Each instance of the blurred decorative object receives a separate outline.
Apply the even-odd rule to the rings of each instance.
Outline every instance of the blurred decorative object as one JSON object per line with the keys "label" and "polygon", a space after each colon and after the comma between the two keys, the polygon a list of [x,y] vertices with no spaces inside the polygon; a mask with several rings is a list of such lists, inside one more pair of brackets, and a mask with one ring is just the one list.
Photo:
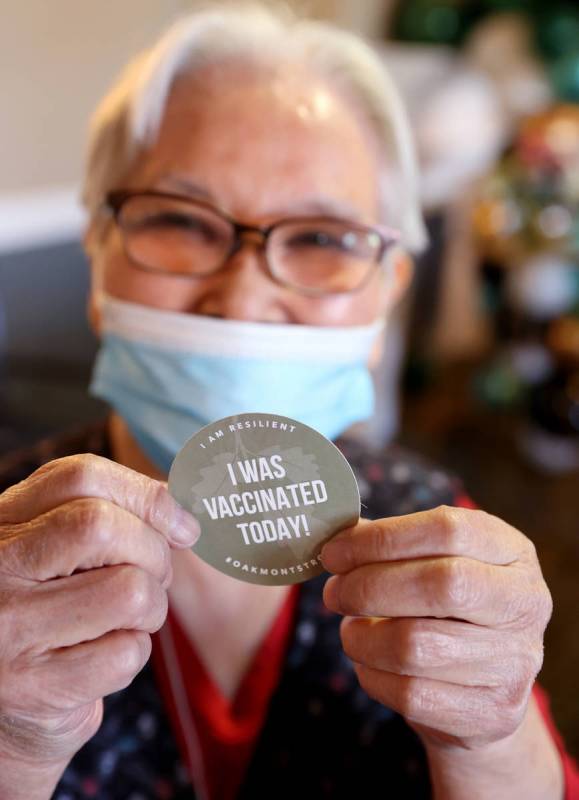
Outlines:
{"label": "blurred decorative object", "polygon": [[427,207],[441,206],[459,195],[472,180],[484,174],[495,161],[505,141],[507,132],[501,112],[501,107],[492,83],[482,74],[463,68],[450,77],[424,100],[415,125],[418,149],[423,166],[422,185],[423,199]]}
{"label": "blurred decorative object", "polygon": [[[417,44],[405,46],[413,60],[414,92],[410,105],[422,166],[424,199],[435,244],[427,260],[429,293],[426,306],[435,308],[433,324],[414,335],[413,361],[431,368],[439,361],[483,360],[473,383],[474,396],[485,405],[513,415],[513,434],[528,462],[547,472],[557,473],[579,468],[579,104],[579,5],[556,0],[548,5],[537,0],[401,0],[395,9],[392,31],[394,38]],[[416,63],[429,67],[418,81]],[[431,278],[441,265],[436,282]]]}
{"label": "blurred decorative object", "polygon": [[565,182],[562,188],[565,193],[579,192],[579,106],[572,104],[557,104],[544,112],[528,118],[522,123],[515,147],[525,165],[530,169],[545,170],[558,170]]}
{"label": "blurred decorative object", "polygon": [[579,270],[571,263],[553,254],[543,254],[531,258],[517,268],[509,271],[506,280],[506,290],[507,300],[513,309],[533,320],[549,320],[571,310],[579,299]]}
{"label": "blurred decorative object", "polygon": [[477,381],[477,395],[490,405],[519,409],[525,422],[519,429],[518,441],[521,451],[534,466],[552,474],[579,469],[579,224],[577,218],[579,203],[579,105],[560,104],[522,121],[513,145],[481,187],[480,198],[474,213],[474,225],[484,259],[483,274],[491,284],[496,332],[495,351],[489,363],[480,371]]}
{"label": "blurred decorative object", "polygon": [[579,253],[579,221],[576,216],[579,203],[579,105],[560,104],[523,121],[513,146],[482,186],[480,201],[475,212],[475,228],[486,255],[508,266],[520,263],[536,252],[545,251],[558,253],[574,260]]}
{"label": "blurred decorative object", "polygon": [[415,132],[421,165],[423,200],[427,210],[438,209],[455,199],[473,179],[485,174],[492,166],[510,136],[510,127],[505,122],[502,108],[493,84],[485,75],[470,67],[450,48],[390,43],[380,49],[387,68],[400,88],[409,111],[413,128]]}
{"label": "blurred decorative object", "polygon": [[525,386],[532,386],[537,385],[551,376],[555,367],[553,358],[548,349],[543,346],[539,343],[528,343],[523,342],[513,345],[509,352],[511,368]]}
{"label": "blurred decorative object", "polygon": [[502,357],[497,359],[484,369],[475,377],[474,386],[476,394],[488,405],[494,408],[510,408],[519,404],[523,397],[525,389],[524,383],[514,369],[508,358]]}
{"label": "blurred decorative object", "polygon": [[[543,65],[537,58],[534,51],[534,34],[531,22],[523,13],[504,13],[491,14],[479,22],[471,32],[465,44],[464,56],[472,66],[488,76],[493,82],[505,112],[512,123],[522,116],[540,111],[552,102],[552,91]],[[497,8],[502,4],[496,3]]]}
{"label": "blurred decorative object", "polygon": [[393,33],[396,39],[433,44],[457,45],[462,41],[470,21],[471,13],[468,9],[471,4],[457,0],[405,0],[399,4],[394,22]]}
{"label": "blurred decorative object", "polygon": [[526,457],[538,470],[553,475],[569,473],[579,469],[579,445],[574,439],[545,431],[543,428],[529,425],[519,433],[518,444],[521,451]]}

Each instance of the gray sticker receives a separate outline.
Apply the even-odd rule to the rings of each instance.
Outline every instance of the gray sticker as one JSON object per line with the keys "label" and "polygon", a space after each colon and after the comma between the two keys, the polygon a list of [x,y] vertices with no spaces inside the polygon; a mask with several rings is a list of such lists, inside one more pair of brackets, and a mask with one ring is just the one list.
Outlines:
{"label": "gray sticker", "polygon": [[201,430],[188,441],[173,462],[169,476],[169,489],[173,497],[199,520],[202,533],[193,550],[205,561],[227,575],[252,583],[270,585],[283,585],[299,583],[323,572],[319,557],[323,544],[338,531],[357,522],[360,514],[360,496],[353,472],[339,449],[317,431],[297,421],[277,415],[258,413],[244,413],[217,421]]}

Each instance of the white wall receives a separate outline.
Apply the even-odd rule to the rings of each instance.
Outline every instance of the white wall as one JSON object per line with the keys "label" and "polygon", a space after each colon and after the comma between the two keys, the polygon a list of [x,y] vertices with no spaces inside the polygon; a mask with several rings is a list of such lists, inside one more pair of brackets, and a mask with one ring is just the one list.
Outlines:
{"label": "white wall", "polygon": [[[160,30],[185,11],[196,6],[195,0],[13,0],[1,0],[0,34],[0,251],[58,240],[79,226],[80,217],[74,200],[81,172],[87,122],[92,109],[118,71],[130,56],[154,40]],[[335,18],[357,30],[371,34],[379,29],[387,0],[293,0],[294,4],[322,17]]]}
{"label": "white wall", "polygon": [[183,4],[177,0],[102,0],[95,2],[72,0],[17,0],[3,5],[0,39],[1,66],[0,73],[0,191],[26,190],[41,186],[66,184],[79,176],[86,122],[92,108],[128,55],[151,41],[160,27],[178,13]]}

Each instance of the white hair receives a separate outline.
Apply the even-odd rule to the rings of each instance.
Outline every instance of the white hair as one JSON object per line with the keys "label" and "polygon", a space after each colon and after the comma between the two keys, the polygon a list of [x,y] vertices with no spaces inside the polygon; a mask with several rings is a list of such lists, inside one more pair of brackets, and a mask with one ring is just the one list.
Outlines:
{"label": "white hair", "polygon": [[423,250],[427,240],[419,199],[418,170],[411,130],[401,98],[382,62],[372,47],[359,37],[329,24],[297,17],[286,8],[258,2],[227,4],[213,2],[179,20],[150,48],[131,61],[98,106],[91,121],[86,172],[81,198],[93,219],[99,216],[106,193],[117,187],[138,155],[154,142],[159,130],[171,88],[178,77],[192,74],[206,66],[230,62],[275,63],[292,61],[311,69],[350,97],[369,124],[377,142],[382,165],[378,176],[384,223],[401,230],[401,245],[414,253]]}

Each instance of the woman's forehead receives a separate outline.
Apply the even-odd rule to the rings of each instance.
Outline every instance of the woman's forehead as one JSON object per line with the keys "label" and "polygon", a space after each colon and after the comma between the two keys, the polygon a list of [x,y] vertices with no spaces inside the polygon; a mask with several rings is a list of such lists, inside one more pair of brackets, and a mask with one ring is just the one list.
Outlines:
{"label": "woman's forehead", "polygon": [[340,208],[367,219],[378,213],[377,149],[368,128],[346,100],[325,83],[302,70],[271,73],[249,72],[243,81],[223,70],[202,80],[179,80],[170,94],[157,140],[138,165],[132,177],[133,183],[167,188],[190,185],[232,213],[247,212],[263,217],[289,213],[311,213],[307,207],[327,205],[341,215]]}

